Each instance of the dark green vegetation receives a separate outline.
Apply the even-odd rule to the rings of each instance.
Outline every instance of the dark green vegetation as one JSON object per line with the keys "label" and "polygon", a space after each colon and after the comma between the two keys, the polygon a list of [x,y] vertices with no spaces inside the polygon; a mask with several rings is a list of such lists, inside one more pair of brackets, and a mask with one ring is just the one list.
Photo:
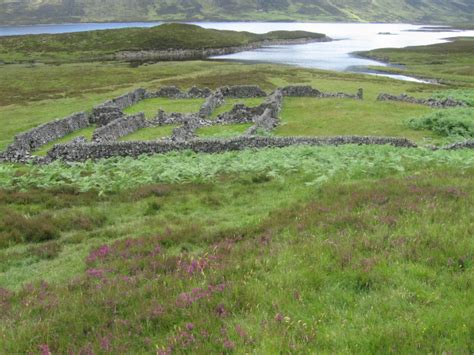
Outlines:
{"label": "dark green vegetation", "polygon": [[464,138],[468,139],[470,138],[474,138],[474,111],[471,107],[467,109],[454,109],[434,112],[419,118],[410,120],[407,124],[408,127],[420,130],[431,130],[442,136],[452,137],[458,140]]}
{"label": "dark green vegetation", "polygon": [[[435,352],[472,353],[473,307],[471,300],[473,277],[473,161],[470,152],[439,152],[381,147],[348,147],[340,148],[303,148],[226,154],[222,156],[188,155],[149,158],[104,166],[90,164],[57,170],[55,181],[61,181],[56,188],[2,191],[2,238],[18,245],[0,251],[1,285],[0,320],[1,351],[5,353],[37,352],[46,348],[55,353],[91,351],[98,353],[154,353],[158,349],[200,353],[231,352],[245,353],[306,352]],[[135,173],[140,182],[133,190],[124,185],[115,193],[77,192],[67,178],[82,170],[76,181],[87,180],[123,182],[134,171],[151,166],[161,167],[163,174]],[[187,184],[158,184],[182,176],[187,170]],[[34,172],[21,167],[18,172],[40,176],[44,167]],[[202,173],[210,170],[218,174],[202,180]],[[120,180],[120,165],[129,167]],[[338,167],[336,172],[326,173],[330,166]],[[216,163],[227,170],[215,171]]]}
{"label": "dark green vegetation", "polygon": [[441,1],[433,0],[383,0],[371,1],[349,0],[242,0],[169,0],[165,1],[141,0],[34,0],[15,1],[3,0],[0,4],[0,24],[83,22],[173,20],[274,20],[341,21],[390,22],[452,23],[471,25],[473,21],[474,5],[470,0]]}
{"label": "dark green vegetation", "polygon": [[[135,159],[125,158],[73,164],[54,163],[46,166],[0,164],[0,353],[170,353],[359,353],[472,353],[474,262],[474,154],[470,151],[433,151],[426,149],[400,149],[388,146],[346,146],[342,147],[298,147],[208,155],[183,152]],[[291,83],[311,85],[324,91],[354,92],[361,86],[365,91],[365,101],[347,100],[286,99],[282,114],[283,123],[276,134],[358,134],[405,135],[420,143],[452,140],[427,128],[419,131],[406,126],[408,119],[439,115],[438,111],[422,106],[375,101],[379,92],[406,93],[419,97],[455,97],[472,103],[472,73],[467,70],[443,86],[417,84],[376,77],[278,66],[211,62],[184,62],[147,65],[134,68],[123,63],[81,63],[57,65],[0,65],[0,150],[6,147],[14,135],[34,126],[85,109],[138,87],[155,89],[163,85],[217,87],[232,84],[258,84],[268,91]],[[143,110],[152,117],[160,107],[173,111],[192,111],[202,103],[151,99],[129,110]],[[140,130],[124,139],[152,139],[168,133],[161,128]],[[227,136],[247,127],[206,128],[202,135]],[[451,118],[468,117],[473,108],[439,111]],[[261,100],[241,100],[252,106]]]}
{"label": "dark green vegetation", "polygon": [[125,51],[145,51],[177,49],[200,49],[238,47],[269,40],[315,39],[324,38],[323,34],[301,31],[277,31],[264,34],[256,34],[248,32],[226,31],[206,29],[194,25],[182,24],[166,24],[150,28],[137,28],[106,30],[72,33],[0,37],[0,61],[7,62],[30,62],[34,61],[49,62],[69,62],[114,59],[114,54]]}
{"label": "dark green vegetation", "polygon": [[474,87],[474,38],[456,38],[451,42],[433,45],[411,47],[400,49],[379,49],[367,52],[358,53],[370,58],[404,66],[404,68],[400,69],[381,67],[373,67],[378,70],[387,71],[426,78],[438,79],[442,84],[449,84],[455,82],[459,85],[463,85],[469,87]]}

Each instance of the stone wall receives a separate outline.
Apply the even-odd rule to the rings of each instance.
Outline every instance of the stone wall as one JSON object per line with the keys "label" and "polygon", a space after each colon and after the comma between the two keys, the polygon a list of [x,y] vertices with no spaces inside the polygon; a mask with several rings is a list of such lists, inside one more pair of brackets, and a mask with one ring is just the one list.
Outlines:
{"label": "stone wall", "polygon": [[266,97],[267,93],[258,86],[252,85],[241,85],[239,86],[230,86],[222,87],[218,90],[222,92],[222,93],[225,98],[251,98]]}
{"label": "stone wall", "polygon": [[269,40],[252,43],[244,46],[237,46],[220,48],[198,49],[184,49],[162,50],[127,51],[122,51],[111,56],[107,59],[130,61],[137,61],[141,62],[146,61],[151,61],[155,62],[160,61],[174,61],[195,60],[206,59],[210,57],[231,54],[251,50],[265,46],[274,45],[279,45],[302,44],[316,42],[327,42],[332,40],[328,37],[325,36],[320,38],[308,38],[281,40]]}
{"label": "stone wall", "polygon": [[216,118],[215,123],[228,125],[229,124],[237,124],[250,123],[255,122],[255,119],[263,115],[266,110],[269,109],[271,110],[273,117],[278,117],[280,111],[283,103],[283,96],[281,90],[277,90],[269,95],[263,103],[258,106],[254,107],[249,107],[242,104],[235,104],[231,111],[223,113]]}
{"label": "stone wall", "polygon": [[266,106],[264,104],[254,107],[249,107],[243,104],[235,104],[231,111],[221,114],[215,119],[216,124],[232,124],[251,123],[255,117],[262,115],[265,110]]}
{"label": "stone wall", "polygon": [[267,108],[263,114],[254,120],[255,125],[248,129],[245,135],[255,135],[260,131],[269,133],[276,128],[279,124],[279,119],[273,116],[271,108]]}
{"label": "stone wall", "polygon": [[207,98],[205,102],[202,106],[199,112],[199,116],[203,118],[205,118],[211,116],[215,109],[220,106],[224,103],[224,97],[221,91],[222,90],[217,90],[217,91]]}
{"label": "stone wall", "polygon": [[110,103],[115,105],[120,109],[122,110],[136,104],[144,99],[146,95],[146,90],[141,88],[140,88],[131,92],[118,97],[111,100]]}
{"label": "stone wall", "polygon": [[134,132],[139,129],[144,128],[148,126],[148,122],[147,122],[143,113],[139,113],[139,114],[131,116],[125,116],[113,121],[107,125],[96,129],[91,140],[96,143],[109,142],[115,141],[119,138],[125,136]]}
{"label": "stone wall", "polygon": [[283,96],[288,97],[304,97],[327,98],[342,98],[355,99],[362,100],[364,95],[363,88],[358,89],[357,94],[350,94],[341,92],[333,93],[328,92],[326,93],[313,88],[310,86],[287,86],[281,89]]}
{"label": "stone wall", "polygon": [[98,106],[94,107],[92,114],[90,117],[90,123],[95,124],[100,127],[107,125],[113,121],[125,116],[121,109],[119,109],[116,105],[112,104],[105,104]]}
{"label": "stone wall", "polygon": [[472,140],[468,140],[461,142],[454,143],[443,147],[440,149],[446,150],[450,150],[469,149],[474,149],[474,140],[470,139]]}
{"label": "stone wall", "polygon": [[318,90],[313,88],[310,86],[287,86],[281,89],[283,96],[288,97],[320,97],[322,93]]}
{"label": "stone wall", "polygon": [[435,99],[431,98],[427,99],[418,99],[414,97],[409,96],[405,94],[402,94],[398,96],[393,95],[384,93],[381,93],[376,100],[381,101],[390,101],[405,102],[415,104],[425,105],[434,108],[444,108],[463,107],[467,106],[466,103],[448,98],[442,99]]}
{"label": "stone wall", "polygon": [[336,146],[349,144],[366,145],[392,145],[398,147],[405,147],[416,148],[415,144],[408,140],[403,138],[345,136],[347,137],[326,137],[322,138],[314,137],[272,137],[250,136],[242,136],[230,139],[198,139],[187,141],[176,141],[164,140],[158,141],[136,142],[95,143],[83,144],[66,144],[56,145],[48,154],[48,158],[52,160],[60,159],[66,161],[84,161],[90,159],[100,159],[118,156],[127,157],[136,157],[140,155],[147,154],[167,153],[172,151],[191,150],[195,152],[210,153],[219,153],[229,151],[235,151],[253,148],[259,149],[264,148],[280,148],[295,145],[309,145],[316,146],[329,145]]}
{"label": "stone wall", "polygon": [[133,91],[113,99],[107,101],[101,104],[94,107],[92,114],[90,118],[90,122],[99,126],[104,126],[115,120],[120,118],[124,116],[123,110],[138,103],[144,99],[148,95],[145,89],[140,88]]}
{"label": "stone wall", "polygon": [[145,94],[145,98],[156,98],[163,97],[161,98],[180,99],[205,98],[209,97],[213,92],[208,88],[203,88],[203,89],[193,86],[188,92],[184,92],[175,86],[166,86],[161,88],[155,92],[148,92]]}
{"label": "stone wall", "polygon": [[62,119],[57,120],[41,125],[26,132],[18,135],[14,138],[14,142],[8,147],[4,154],[5,158],[15,162],[33,151],[50,142],[52,142],[69,134],[75,131],[85,128],[89,126],[89,116],[85,113],[77,113]]}

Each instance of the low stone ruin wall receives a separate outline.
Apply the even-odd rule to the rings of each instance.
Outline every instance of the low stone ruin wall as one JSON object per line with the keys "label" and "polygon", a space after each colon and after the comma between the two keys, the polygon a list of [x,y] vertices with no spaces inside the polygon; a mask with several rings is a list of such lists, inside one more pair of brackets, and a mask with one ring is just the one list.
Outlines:
{"label": "low stone ruin wall", "polygon": [[287,86],[281,89],[283,96],[288,97],[304,97],[327,98],[344,98],[362,100],[364,95],[363,89],[359,88],[356,94],[351,94],[340,92],[336,93],[332,93],[328,92],[326,93],[313,88],[310,86]]}
{"label": "low stone ruin wall", "polygon": [[221,91],[217,90],[216,92],[207,98],[205,103],[202,106],[200,110],[198,115],[203,118],[205,118],[211,116],[215,109],[220,106],[224,103],[224,97]]}
{"label": "low stone ruin wall", "polygon": [[253,118],[262,115],[265,110],[264,104],[254,107],[249,107],[243,104],[235,104],[231,111],[221,114],[215,119],[216,124],[236,124],[249,123],[253,122]]}
{"label": "low stone ruin wall", "polygon": [[146,94],[146,90],[141,88],[140,88],[131,92],[118,97],[113,99],[108,103],[110,103],[116,106],[120,109],[122,110],[136,104],[144,99]]}
{"label": "low stone ruin wall", "polygon": [[327,42],[332,40],[328,37],[325,36],[320,38],[309,38],[278,40],[268,40],[251,43],[247,45],[230,47],[201,49],[184,49],[162,50],[125,51],[120,52],[110,56],[110,59],[129,61],[174,61],[195,60],[206,59],[210,57],[231,54],[260,48],[264,46],[277,45],[305,44],[315,42]]}
{"label": "low stone ruin wall", "polygon": [[266,97],[267,93],[258,86],[254,85],[242,85],[238,86],[230,86],[222,87],[219,89],[225,98],[251,98]]}
{"label": "low stone ruin wall", "polygon": [[96,143],[109,142],[115,141],[121,137],[125,136],[134,132],[142,128],[148,127],[148,122],[147,122],[143,113],[139,113],[139,114],[131,116],[125,116],[114,121],[105,126],[96,129],[91,140]]}
{"label": "low stone ruin wall", "polygon": [[170,125],[176,125],[183,124],[187,121],[189,120],[191,114],[179,113],[167,113],[164,111],[160,109],[157,115],[154,119],[150,121],[153,125],[159,126]]}
{"label": "low stone ruin wall", "polygon": [[89,116],[85,113],[77,113],[62,119],[46,123],[16,136],[13,143],[8,147],[4,154],[6,159],[11,159],[11,161],[16,161],[20,158],[26,155],[46,144],[61,138],[75,131],[85,128],[89,126]]}
{"label": "low stone ruin wall", "polygon": [[52,160],[77,161],[84,161],[90,159],[100,159],[118,156],[125,157],[136,157],[140,155],[147,154],[167,153],[173,151],[190,150],[195,152],[208,153],[220,153],[228,151],[236,151],[253,148],[279,148],[297,145],[305,145],[318,146],[329,145],[336,146],[349,144],[366,145],[392,145],[398,147],[416,148],[415,144],[408,140],[403,138],[346,136],[347,137],[278,137],[242,136],[237,138],[227,139],[198,139],[187,141],[172,141],[168,140],[141,142],[128,142],[77,144],[68,144],[56,145],[48,154],[48,158]]}
{"label": "low stone ruin wall", "polygon": [[277,90],[269,95],[265,101],[258,106],[254,107],[248,107],[243,104],[235,104],[231,111],[223,113],[216,118],[215,123],[218,124],[222,124],[226,125],[231,124],[237,124],[250,123],[254,122],[256,118],[262,116],[267,109],[270,109],[273,117],[277,117],[281,109],[283,102],[283,96],[281,90]]}
{"label": "low stone ruin wall", "polygon": [[245,133],[246,136],[256,135],[260,131],[269,133],[275,129],[280,123],[279,119],[273,116],[271,108],[267,108],[263,114],[254,120],[255,124],[251,127]]}
{"label": "low stone ruin wall", "polygon": [[474,149],[474,140],[466,140],[466,141],[454,143],[443,147],[440,149],[445,150],[450,150],[469,149]]}
{"label": "low stone ruin wall", "polygon": [[106,125],[126,115],[116,106],[112,104],[108,105],[104,104],[99,106],[94,107],[92,114],[90,117],[90,123],[95,124],[100,127],[101,127]]}
{"label": "low stone ruin wall", "polygon": [[434,108],[446,108],[463,107],[467,106],[466,103],[448,98],[442,99],[435,99],[431,98],[427,99],[419,99],[403,94],[397,96],[385,93],[381,93],[376,100],[381,101],[388,101],[405,102],[415,104],[425,105]]}
{"label": "low stone ruin wall", "polygon": [[92,114],[90,118],[90,122],[99,126],[104,126],[115,120],[120,118],[124,116],[123,110],[140,102],[146,97],[147,93],[145,89],[140,88],[133,91],[113,99],[107,101],[101,104],[94,107]]}
{"label": "low stone ruin wall", "polygon": [[181,99],[206,98],[212,94],[212,92],[209,88],[203,88],[203,89],[196,87],[192,87],[188,92],[184,92],[175,86],[166,86],[161,88],[155,92],[147,92],[144,97],[148,99],[151,98],[158,98]]}

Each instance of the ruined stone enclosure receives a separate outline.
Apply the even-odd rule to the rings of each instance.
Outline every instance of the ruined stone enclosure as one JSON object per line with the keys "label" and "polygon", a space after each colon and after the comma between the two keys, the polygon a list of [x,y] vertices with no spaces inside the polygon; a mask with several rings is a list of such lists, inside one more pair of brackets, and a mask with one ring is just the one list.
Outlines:
{"label": "ruined stone enclosure", "polygon": [[[92,113],[78,113],[65,118],[47,123],[16,136],[13,143],[0,156],[0,161],[48,163],[54,160],[80,161],[118,156],[135,156],[188,149],[193,151],[213,153],[250,148],[281,147],[292,145],[389,144],[402,147],[416,147],[415,143],[403,138],[346,136],[342,137],[274,137],[271,133],[280,123],[280,113],[285,97],[305,97],[309,99],[336,98],[363,100],[363,90],[359,89],[356,93],[326,93],[308,86],[288,86],[268,93],[257,86],[228,86],[213,91],[207,88],[192,88],[188,91],[183,91],[175,87],[163,87],[156,91],[139,89],[103,103],[93,108]],[[396,97],[384,94],[378,99],[385,100],[412,100],[404,96]],[[457,103],[435,103],[431,101],[415,103],[443,106],[445,104],[451,106]],[[174,108],[179,107],[183,110],[162,110],[160,104]],[[146,108],[145,112],[136,112],[138,108]],[[226,133],[220,134],[223,128]]]}

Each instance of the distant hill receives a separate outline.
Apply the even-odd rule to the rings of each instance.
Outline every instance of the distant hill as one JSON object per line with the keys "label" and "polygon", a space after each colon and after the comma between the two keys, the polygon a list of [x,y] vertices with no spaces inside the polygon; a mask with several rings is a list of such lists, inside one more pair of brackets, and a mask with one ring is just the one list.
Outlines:
{"label": "distant hill", "polygon": [[0,24],[22,24],[43,23],[133,21],[172,20],[284,20],[390,22],[430,23],[474,23],[474,0],[301,0],[0,0]]}

